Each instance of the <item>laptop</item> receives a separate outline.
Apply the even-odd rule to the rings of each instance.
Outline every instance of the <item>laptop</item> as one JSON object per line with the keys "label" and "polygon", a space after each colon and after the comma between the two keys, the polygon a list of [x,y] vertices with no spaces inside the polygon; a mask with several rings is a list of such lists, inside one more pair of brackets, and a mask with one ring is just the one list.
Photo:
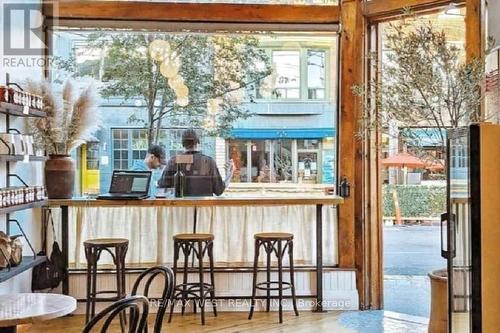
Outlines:
{"label": "laptop", "polygon": [[119,170],[114,170],[112,176],[109,193],[99,195],[96,199],[123,200],[146,199],[150,195],[148,195],[152,172],[150,171],[141,171]]}

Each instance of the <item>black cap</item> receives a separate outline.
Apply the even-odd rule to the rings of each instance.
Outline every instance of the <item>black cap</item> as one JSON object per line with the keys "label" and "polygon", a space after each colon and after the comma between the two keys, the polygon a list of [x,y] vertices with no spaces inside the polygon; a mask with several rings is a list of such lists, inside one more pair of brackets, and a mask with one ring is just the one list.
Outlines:
{"label": "black cap", "polygon": [[158,158],[161,164],[164,165],[167,163],[166,158],[166,154],[164,148],[159,145],[151,145],[148,150],[148,153],[153,155]]}
{"label": "black cap", "polygon": [[193,148],[196,144],[200,143],[198,135],[194,129],[187,129],[183,132],[182,137],[182,143],[183,147],[188,148]]}

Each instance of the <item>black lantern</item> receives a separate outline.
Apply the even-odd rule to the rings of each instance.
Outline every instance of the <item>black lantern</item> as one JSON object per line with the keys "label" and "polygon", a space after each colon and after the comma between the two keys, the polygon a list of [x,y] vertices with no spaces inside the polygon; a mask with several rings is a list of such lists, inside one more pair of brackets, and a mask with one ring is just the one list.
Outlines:
{"label": "black lantern", "polygon": [[339,192],[340,196],[346,198],[350,196],[350,183],[348,182],[346,177],[344,176],[341,181],[339,187]]}

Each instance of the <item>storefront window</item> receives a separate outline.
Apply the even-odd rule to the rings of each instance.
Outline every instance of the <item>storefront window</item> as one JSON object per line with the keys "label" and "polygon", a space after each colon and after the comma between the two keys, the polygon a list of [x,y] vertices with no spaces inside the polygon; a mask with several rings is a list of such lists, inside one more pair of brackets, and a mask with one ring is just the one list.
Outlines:
{"label": "storefront window", "polygon": [[293,140],[278,140],[274,142],[274,171],[276,175],[276,182],[291,182],[293,179],[293,166],[292,161],[293,159],[292,146]]}
{"label": "storefront window", "polygon": [[272,140],[230,140],[228,144],[229,150],[229,158],[233,159],[236,169],[233,181],[238,182],[271,183],[288,182],[317,184],[318,183],[334,184],[335,159],[334,138],[326,138],[323,145],[321,140],[294,140],[290,139]]}
{"label": "storefront window", "polygon": [[271,180],[276,178],[271,174],[270,144],[268,140],[261,140],[257,141],[251,141],[251,176],[252,182],[274,182]]}
{"label": "storefront window", "polygon": [[229,158],[232,159],[235,166],[235,170],[232,181],[237,182],[247,182],[249,178],[248,179],[247,155],[247,141],[230,141],[229,146]]}
{"label": "storefront window", "polygon": [[298,176],[299,182],[310,183],[316,183],[318,175],[318,152],[298,152]]}

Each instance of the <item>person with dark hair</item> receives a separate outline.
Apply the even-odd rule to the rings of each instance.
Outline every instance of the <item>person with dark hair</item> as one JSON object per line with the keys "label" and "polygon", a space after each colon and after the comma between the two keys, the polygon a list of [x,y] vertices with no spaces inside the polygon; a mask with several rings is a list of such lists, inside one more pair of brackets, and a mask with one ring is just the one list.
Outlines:
{"label": "person with dark hair", "polygon": [[221,195],[229,184],[234,172],[234,165],[231,160],[225,166],[227,173],[223,181],[214,159],[209,156],[203,154],[197,149],[200,142],[198,135],[194,129],[186,129],[182,135],[182,144],[185,149],[184,153],[173,157],[169,160],[165,169],[158,183],[158,188],[170,188],[174,187],[174,176],[178,169],[183,172],[186,180],[184,192],[185,196],[204,196]]}
{"label": "person with dark hair", "polygon": [[145,158],[141,161],[136,160],[133,165],[132,170],[137,171],[147,171],[160,169],[164,165],[166,164],[166,154],[164,148],[159,145],[151,145],[148,150]]}

